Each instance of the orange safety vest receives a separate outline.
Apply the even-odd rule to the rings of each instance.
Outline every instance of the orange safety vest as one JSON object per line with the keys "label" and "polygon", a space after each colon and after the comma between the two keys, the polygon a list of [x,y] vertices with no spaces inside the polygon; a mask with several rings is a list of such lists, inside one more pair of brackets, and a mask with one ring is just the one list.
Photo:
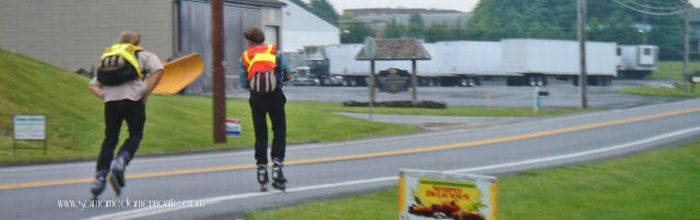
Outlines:
{"label": "orange safety vest", "polygon": [[247,76],[248,80],[252,79],[252,78],[256,72],[261,71],[275,70],[277,66],[276,59],[276,51],[277,49],[275,45],[260,45],[249,49],[242,54],[242,58],[243,64],[247,71]]}

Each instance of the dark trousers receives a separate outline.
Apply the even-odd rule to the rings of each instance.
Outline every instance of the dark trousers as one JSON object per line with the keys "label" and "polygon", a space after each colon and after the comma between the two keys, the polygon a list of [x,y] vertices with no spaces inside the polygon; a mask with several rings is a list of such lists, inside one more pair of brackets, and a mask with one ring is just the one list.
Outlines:
{"label": "dark trousers", "polygon": [[104,133],[105,137],[103,141],[97,163],[97,171],[108,170],[114,155],[115,148],[118,143],[122,122],[126,121],[128,127],[129,135],[120,148],[119,153],[126,152],[130,155],[127,159],[127,164],[133,157],[138,148],[143,136],[144,125],[146,119],[144,102],[139,101],[121,100],[119,101],[113,101],[105,103],[104,111],[105,129]]}
{"label": "dark trousers", "polygon": [[273,137],[271,155],[272,159],[276,159],[283,161],[285,156],[286,142],[286,124],[285,111],[284,107],[287,100],[281,89],[277,89],[273,93],[267,94],[259,94],[251,93],[249,101],[251,109],[255,135],[255,154],[256,164],[267,164],[268,162],[267,154],[268,142],[267,115],[269,114],[272,125]]}

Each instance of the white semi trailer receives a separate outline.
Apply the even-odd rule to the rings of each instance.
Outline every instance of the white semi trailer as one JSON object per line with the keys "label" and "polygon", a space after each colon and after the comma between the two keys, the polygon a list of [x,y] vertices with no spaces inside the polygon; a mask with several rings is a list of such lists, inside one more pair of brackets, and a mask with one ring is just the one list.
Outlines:
{"label": "white semi trailer", "polygon": [[652,71],[657,70],[658,60],[658,47],[653,45],[619,45],[617,49],[617,54],[619,58],[618,72],[621,78],[644,78],[650,75]]}
{"label": "white semi trailer", "polygon": [[[502,70],[505,75],[517,75],[508,78],[508,85],[547,85],[547,76],[553,76],[563,80],[571,80],[574,85],[578,85],[578,79],[580,72],[580,56],[579,45],[578,41],[560,40],[528,39],[507,39],[501,41],[502,51]],[[606,86],[611,84],[611,80],[617,76],[617,68],[618,58],[616,54],[617,44],[612,42],[586,42],[586,66],[589,79],[589,85],[593,85]]]}
{"label": "white semi trailer", "polygon": [[[580,69],[579,58],[579,46],[578,41],[538,39],[505,39],[501,41],[453,41],[422,44],[433,59],[417,61],[417,73],[419,86],[471,86],[480,85],[482,77],[504,77],[508,86],[529,85],[546,85],[548,78],[556,77],[561,80],[569,80],[577,86]],[[367,86],[370,62],[354,60],[356,56],[362,48],[362,44],[343,44],[337,45],[307,47],[304,51],[310,74],[322,85]],[[589,77],[589,85],[608,86],[621,68],[655,68],[658,48],[648,45],[618,47],[614,42],[587,42],[587,70]],[[392,68],[397,68],[411,71],[411,61],[375,61],[375,72]],[[616,51],[626,51],[627,47],[637,48],[635,59],[636,66],[622,65],[627,56],[617,56]],[[651,57],[644,55],[651,52]]]}
{"label": "white semi trailer", "polygon": [[[417,73],[419,86],[475,86],[481,84],[480,76],[501,75],[500,67],[501,51],[499,42],[465,41],[451,41],[447,42],[427,43],[423,45],[431,56],[431,60],[423,60],[417,61]],[[366,86],[370,65],[368,61],[359,61],[354,58],[362,48],[362,44],[344,44],[325,46],[324,54],[328,63],[328,70],[331,76],[342,76],[344,86]],[[397,68],[412,71],[411,61],[375,61],[375,72],[392,68]]]}

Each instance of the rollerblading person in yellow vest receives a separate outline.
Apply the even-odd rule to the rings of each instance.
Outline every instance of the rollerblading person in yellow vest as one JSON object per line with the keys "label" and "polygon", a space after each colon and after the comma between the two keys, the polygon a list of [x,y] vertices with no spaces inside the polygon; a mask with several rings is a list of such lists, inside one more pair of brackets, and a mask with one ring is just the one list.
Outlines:
{"label": "rollerblading person in yellow vest", "polygon": [[[90,189],[94,199],[104,191],[107,179],[118,197],[121,193],[122,189],[125,185],[125,169],[134,156],[142,139],[146,117],[145,106],[147,99],[160,80],[163,70],[163,66],[156,55],[147,51],[140,47],[140,35],[133,32],[122,32],[114,45],[106,49],[101,57],[96,76],[89,82],[89,91],[104,102],[104,109],[105,135],[97,161],[95,180]],[[128,127],[129,136],[124,142],[114,158],[114,152],[119,140],[119,134],[124,120]]]}

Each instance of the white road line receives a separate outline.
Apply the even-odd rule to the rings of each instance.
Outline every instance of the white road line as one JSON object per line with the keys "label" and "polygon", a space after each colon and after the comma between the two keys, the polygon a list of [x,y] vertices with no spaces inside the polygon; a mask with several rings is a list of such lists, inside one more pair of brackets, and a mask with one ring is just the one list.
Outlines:
{"label": "white road line", "polygon": [[[550,162],[560,160],[576,158],[634,147],[673,137],[694,133],[700,131],[700,127],[694,127],[660,135],[641,140],[599,149],[568,154],[534,159],[515,162],[468,168],[443,171],[450,173],[459,173],[483,171],[507,168]],[[103,219],[127,219],[140,218],[185,209],[188,207],[174,207],[172,208],[148,208],[138,209],[97,216],[90,218],[94,220]],[[384,177],[361,180],[319,185],[291,188],[287,191],[288,193],[314,190],[344,186],[379,182],[397,180],[397,176]],[[242,194],[236,194],[225,196],[207,198],[201,199],[206,205],[210,205],[226,201],[271,195],[277,193],[246,193]]]}

